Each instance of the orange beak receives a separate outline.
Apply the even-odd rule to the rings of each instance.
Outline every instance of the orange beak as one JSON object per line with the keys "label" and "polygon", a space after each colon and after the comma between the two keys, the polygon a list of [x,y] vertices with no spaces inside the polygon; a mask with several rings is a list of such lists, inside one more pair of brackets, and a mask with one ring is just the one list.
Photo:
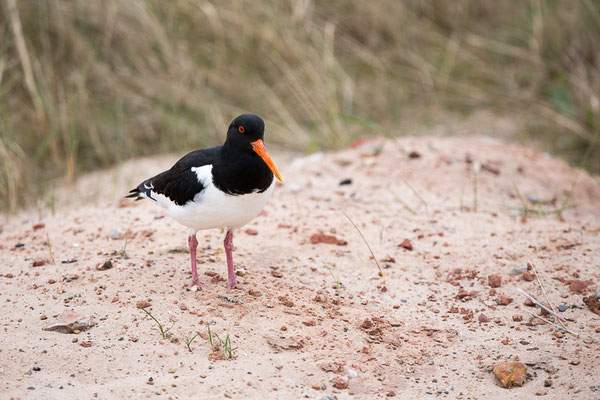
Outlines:
{"label": "orange beak", "polygon": [[263,160],[275,176],[282,182],[282,179],[275,165],[268,154],[265,146],[264,145],[263,141],[259,139],[259,140],[250,143],[253,149]]}

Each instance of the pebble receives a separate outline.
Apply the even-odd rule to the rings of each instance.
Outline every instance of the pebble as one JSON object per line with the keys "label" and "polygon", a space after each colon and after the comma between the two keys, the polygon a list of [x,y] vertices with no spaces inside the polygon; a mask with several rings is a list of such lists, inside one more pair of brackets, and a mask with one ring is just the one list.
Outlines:
{"label": "pebble", "polygon": [[559,311],[562,312],[563,312],[569,309],[569,306],[565,305],[559,305],[558,308]]}
{"label": "pebble", "polygon": [[501,276],[497,275],[489,275],[488,278],[488,283],[490,287],[495,288],[501,287],[502,283],[502,281]]}
{"label": "pebble", "polygon": [[118,230],[114,229],[109,233],[109,238],[113,240],[117,240],[121,238],[121,234]]}
{"label": "pebble", "polygon": [[521,363],[517,362],[500,362],[493,367],[493,372],[496,377],[502,384],[505,388],[509,388],[517,386],[522,386],[526,381],[527,369],[525,365]]}
{"label": "pebble", "polygon": [[552,385],[552,380],[548,380],[550,379],[544,381],[544,387],[551,387]]}
{"label": "pebble", "polygon": [[107,270],[113,268],[113,264],[112,264],[111,260],[107,260],[102,264],[97,266],[96,269],[99,271]]}
{"label": "pebble", "polygon": [[141,309],[149,307],[151,305],[148,301],[142,300],[138,301],[137,300],[136,307],[140,309]]}
{"label": "pebble", "polygon": [[348,387],[348,378],[346,377],[337,377],[333,379],[332,378],[332,383],[335,388],[340,389],[347,389]]}
{"label": "pebble", "polygon": [[513,299],[510,297],[506,295],[500,295],[499,297],[495,299],[496,303],[499,305],[507,305],[511,303],[512,303]]}

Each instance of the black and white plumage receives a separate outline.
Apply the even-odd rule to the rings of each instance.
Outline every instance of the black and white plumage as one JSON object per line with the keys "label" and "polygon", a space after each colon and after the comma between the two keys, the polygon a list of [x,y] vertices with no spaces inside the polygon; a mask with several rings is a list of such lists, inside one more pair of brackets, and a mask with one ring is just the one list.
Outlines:
{"label": "black and white plumage", "polygon": [[[203,229],[226,228],[228,232],[225,242],[226,253],[228,239],[232,240],[234,230],[246,224],[261,212],[274,189],[274,175],[281,180],[279,173],[264,147],[264,122],[259,116],[251,114],[243,114],[234,119],[228,129],[226,141],[223,145],[191,152],[183,157],[168,170],[144,181],[131,191],[127,197],[139,199],[146,198],[152,199],[165,210],[166,214],[192,230],[189,240],[192,261],[193,285],[201,285],[197,278],[195,263],[196,232]],[[236,284],[232,263],[228,251],[228,288]]]}

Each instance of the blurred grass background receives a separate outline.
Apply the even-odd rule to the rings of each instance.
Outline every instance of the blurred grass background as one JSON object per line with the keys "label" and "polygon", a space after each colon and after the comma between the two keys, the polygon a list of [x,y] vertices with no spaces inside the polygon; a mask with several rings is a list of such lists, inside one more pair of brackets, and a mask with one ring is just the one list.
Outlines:
{"label": "blurred grass background", "polygon": [[[576,164],[591,146],[600,124],[600,2],[593,0],[485,0],[429,1],[293,0],[272,1],[114,0],[93,1],[42,0],[34,1],[0,0],[0,209],[16,209],[41,194],[58,176],[72,182],[78,173],[109,165],[133,156],[188,150],[219,143],[230,120],[240,112],[255,112],[265,117],[269,129],[267,142],[307,152],[344,146],[356,137],[371,134],[403,135],[406,121],[434,124],[444,114],[464,118],[482,109],[520,121],[522,134]],[[595,148],[584,167],[595,172],[600,171],[600,152]]]}

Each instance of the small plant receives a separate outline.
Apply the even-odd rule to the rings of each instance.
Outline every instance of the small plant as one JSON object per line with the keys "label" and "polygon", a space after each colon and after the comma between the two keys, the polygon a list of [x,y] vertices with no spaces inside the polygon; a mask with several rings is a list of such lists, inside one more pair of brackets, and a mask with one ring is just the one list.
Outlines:
{"label": "small plant", "polygon": [[123,247],[120,253],[121,258],[128,258],[127,255],[126,251],[128,240],[129,235],[129,231],[128,230],[125,236],[125,239]]}
{"label": "small plant", "polygon": [[192,337],[190,338],[186,337],[185,340],[186,345],[188,349],[192,354],[193,352],[190,346],[191,344],[198,335],[199,337],[199,333],[197,333]]}
{"label": "small plant", "polygon": [[163,338],[167,338],[167,335],[168,331],[172,328],[164,329],[162,324],[148,311],[144,308],[142,308],[143,313],[144,312],[154,320],[158,326],[160,331]]}
{"label": "small plant", "polygon": [[509,209],[519,211],[520,214],[524,216],[534,216],[543,217],[551,215],[556,215],[561,217],[563,212],[571,208],[575,207],[575,205],[567,203],[571,195],[570,191],[567,196],[567,197],[560,208],[553,209],[547,210],[542,209],[541,201],[537,203],[537,208],[532,208],[528,206],[517,185],[513,181],[513,185],[517,196],[522,206],[520,207],[506,207]]}
{"label": "small plant", "polygon": [[[221,339],[217,333],[211,332],[210,326],[207,322],[208,338],[209,342],[213,350],[216,344],[220,350],[221,348],[223,352],[223,359],[230,359],[234,358],[233,353],[238,347],[232,348],[232,345],[229,333],[227,333],[225,340]],[[213,340],[213,335],[217,340]]]}
{"label": "small plant", "polygon": [[335,287],[336,290],[339,290],[341,286],[341,283],[339,279],[334,275],[332,270],[328,265],[324,264],[325,266],[328,270],[336,286]]}

